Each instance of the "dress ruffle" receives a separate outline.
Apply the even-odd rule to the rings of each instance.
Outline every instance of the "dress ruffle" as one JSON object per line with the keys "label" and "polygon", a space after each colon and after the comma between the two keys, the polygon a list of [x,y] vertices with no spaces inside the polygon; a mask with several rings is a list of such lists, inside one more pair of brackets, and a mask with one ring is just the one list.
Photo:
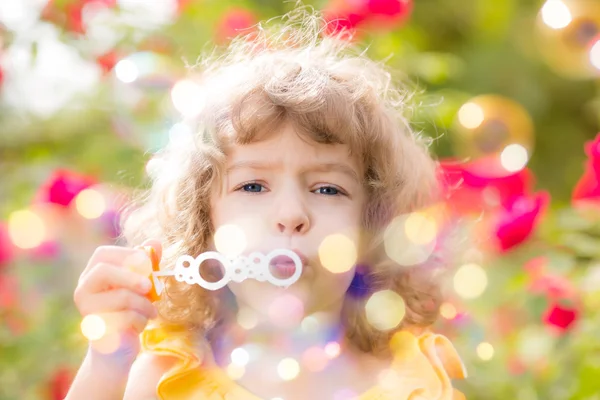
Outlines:
{"label": "dress ruffle", "polygon": [[[457,352],[449,339],[442,335],[426,332],[418,336],[406,331],[395,333],[390,343],[395,358],[377,386],[358,397],[359,400],[464,400],[465,396],[452,386],[452,379],[464,379],[467,375],[465,368]],[[191,341],[189,332],[179,327],[155,325],[148,326],[141,336],[142,350],[156,355],[174,357],[176,361],[171,369],[164,373],[157,386],[157,397],[162,400],[186,400],[193,399],[222,400],[261,400],[227,377],[226,373],[215,364],[207,344],[198,344]]]}

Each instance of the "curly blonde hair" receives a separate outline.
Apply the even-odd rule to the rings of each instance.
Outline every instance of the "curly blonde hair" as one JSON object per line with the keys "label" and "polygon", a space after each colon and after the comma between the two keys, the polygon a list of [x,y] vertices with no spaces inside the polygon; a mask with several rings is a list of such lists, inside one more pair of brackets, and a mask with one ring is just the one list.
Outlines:
{"label": "curly blonde hair", "polygon": [[[368,282],[368,290],[392,289],[404,298],[407,312],[401,327],[431,325],[437,317],[441,296],[431,268],[402,268],[386,257],[383,249],[383,230],[395,216],[418,210],[435,202],[439,194],[435,163],[428,153],[426,142],[412,131],[405,117],[410,93],[394,85],[391,73],[353,46],[344,31],[337,35],[325,35],[324,20],[316,11],[299,8],[281,18],[258,25],[250,34],[236,38],[224,49],[216,49],[201,58],[191,75],[205,92],[206,103],[197,119],[198,128],[190,143],[171,143],[153,157],[153,162],[161,163],[151,175],[152,184],[127,215],[123,228],[124,237],[130,245],[138,245],[148,238],[161,239],[166,250],[162,262],[162,268],[174,265],[175,258],[182,254],[199,254],[208,249],[214,230],[211,224],[209,201],[210,193],[221,180],[228,145],[251,143],[286,122],[291,122],[297,130],[318,143],[344,143],[365,167],[364,183],[368,201],[364,211],[363,228],[370,233],[370,266],[362,271],[362,282]],[[222,299],[201,287],[167,280],[166,293],[158,303],[161,319],[167,323],[181,324],[205,335],[220,321]],[[374,353],[385,352],[392,332],[380,332],[367,322],[364,306],[367,296],[350,295],[350,289],[343,310],[347,338],[361,350]]]}

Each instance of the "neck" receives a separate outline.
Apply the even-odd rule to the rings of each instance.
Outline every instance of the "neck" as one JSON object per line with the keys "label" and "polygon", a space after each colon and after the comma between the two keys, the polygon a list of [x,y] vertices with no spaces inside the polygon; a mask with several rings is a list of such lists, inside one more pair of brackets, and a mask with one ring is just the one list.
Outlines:
{"label": "neck", "polygon": [[256,350],[260,353],[259,358],[293,358],[300,361],[309,348],[317,348],[323,351],[334,352],[336,348],[343,352],[347,345],[345,337],[346,332],[341,320],[342,302],[326,309],[314,310],[310,315],[280,323],[274,322],[272,315],[258,312],[241,304],[237,318],[232,318],[225,322],[216,334],[212,344],[216,362],[223,366],[228,365],[231,361],[231,355],[234,349],[239,348]]}

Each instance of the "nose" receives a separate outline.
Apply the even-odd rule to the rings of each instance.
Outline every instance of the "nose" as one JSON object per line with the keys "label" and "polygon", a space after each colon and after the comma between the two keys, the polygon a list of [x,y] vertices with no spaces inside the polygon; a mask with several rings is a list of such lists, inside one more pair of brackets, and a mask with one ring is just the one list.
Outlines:
{"label": "nose", "polygon": [[278,211],[276,215],[276,228],[279,233],[286,235],[295,235],[307,233],[310,228],[310,219],[307,207],[299,196],[282,196],[279,205],[277,206]]}

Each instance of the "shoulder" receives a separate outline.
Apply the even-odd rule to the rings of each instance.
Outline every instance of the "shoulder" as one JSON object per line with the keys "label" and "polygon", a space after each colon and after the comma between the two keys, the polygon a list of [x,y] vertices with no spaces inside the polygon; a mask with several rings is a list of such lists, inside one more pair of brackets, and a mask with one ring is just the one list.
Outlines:
{"label": "shoulder", "polygon": [[143,352],[138,357],[134,363],[130,372],[128,381],[124,397],[124,400],[153,400],[158,398],[156,389],[159,382],[165,373],[171,369],[175,364],[177,360],[173,357],[164,356]]}

